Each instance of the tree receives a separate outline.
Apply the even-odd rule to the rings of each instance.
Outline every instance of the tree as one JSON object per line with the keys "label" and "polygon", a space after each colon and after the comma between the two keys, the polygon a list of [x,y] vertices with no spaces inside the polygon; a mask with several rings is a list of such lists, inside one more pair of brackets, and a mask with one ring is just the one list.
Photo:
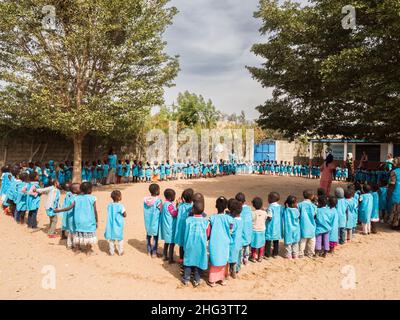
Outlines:
{"label": "tree", "polygon": [[177,115],[176,117],[178,121],[183,123],[189,127],[201,126],[203,128],[211,128],[215,126],[219,118],[219,113],[216,109],[211,100],[205,101],[203,97],[199,95],[186,91],[178,95],[177,102],[177,106],[174,106]]}
{"label": "tree", "polygon": [[313,0],[310,5],[303,7],[287,0],[282,6],[277,1],[260,0],[260,10],[254,15],[264,21],[260,32],[268,38],[268,43],[254,44],[252,51],[257,55],[265,59],[262,67],[248,67],[253,77],[265,87],[274,87],[272,98],[257,108],[261,114],[258,123],[265,128],[278,129],[287,137],[291,138],[305,134],[323,137],[331,135],[346,137],[355,137],[386,141],[400,141],[400,126],[397,120],[400,115],[400,85],[398,80],[400,75],[399,53],[400,45],[400,20],[398,14],[400,3],[396,0],[384,0],[380,1],[360,0],[353,3],[356,10],[356,29],[346,29],[341,25],[344,17],[341,9],[349,3],[344,0]]}
{"label": "tree", "polygon": [[[5,0],[0,3],[0,80],[2,84],[0,89],[1,117],[14,124],[32,128],[43,128],[58,132],[73,140],[74,148],[74,181],[81,181],[82,140],[90,134],[114,138],[132,136],[142,124],[151,107],[163,103],[163,87],[170,86],[179,69],[177,58],[168,56],[164,51],[166,44],[162,39],[162,35],[178,10],[166,7],[169,0],[100,0],[96,1],[86,0],[49,1],[37,0]],[[55,8],[56,30],[50,30],[43,19],[42,8],[48,4]],[[53,19],[50,8],[46,18]]]}

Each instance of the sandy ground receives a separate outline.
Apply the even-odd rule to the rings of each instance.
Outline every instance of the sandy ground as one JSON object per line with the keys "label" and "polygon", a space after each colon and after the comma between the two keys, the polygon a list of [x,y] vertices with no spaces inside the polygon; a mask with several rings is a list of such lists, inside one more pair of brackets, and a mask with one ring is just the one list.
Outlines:
{"label": "sandy ground", "polygon": [[[150,259],[146,253],[142,200],[147,193],[148,184],[136,184],[120,187],[123,195],[123,201],[128,213],[125,230],[125,256],[107,256],[107,244],[103,237],[106,214],[106,208],[112,188],[102,187],[94,193],[97,198],[100,220],[98,234],[100,240],[95,255],[88,257],[82,253],[76,253],[66,250],[64,241],[57,239],[48,239],[45,231],[48,221],[42,207],[39,216],[39,230],[32,232],[25,227],[15,224],[10,217],[0,215],[0,299],[7,299],[400,299],[400,267],[398,260],[400,245],[400,233],[392,231],[385,226],[380,226],[378,235],[365,236],[358,234],[352,243],[339,248],[333,257],[287,261],[280,257],[246,266],[236,280],[230,280],[228,286],[211,288],[206,285],[197,288],[181,286],[178,266],[165,264],[161,259]],[[223,195],[230,197],[240,191],[244,191],[249,201],[253,196],[260,195],[266,202],[267,194],[272,190],[280,192],[283,199],[291,192],[301,198],[301,191],[306,188],[317,189],[318,181],[298,178],[259,176],[234,176],[207,180],[163,182],[160,188],[173,187],[179,195],[184,188],[191,187],[205,195],[207,213],[212,213],[216,197]],[[42,285],[49,277],[49,272],[53,267],[55,271],[55,289],[44,289]]]}

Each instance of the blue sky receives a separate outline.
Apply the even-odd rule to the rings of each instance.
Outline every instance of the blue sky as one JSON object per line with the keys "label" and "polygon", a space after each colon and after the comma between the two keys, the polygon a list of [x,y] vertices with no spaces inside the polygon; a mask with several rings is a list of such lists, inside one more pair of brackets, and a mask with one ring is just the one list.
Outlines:
{"label": "blue sky", "polygon": [[165,39],[168,43],[167,52],[172,55],[179,54],[181,71],[175,81],[176,87],[166,90],[165,96],[166,104],[171,105],[179,93],[186,90],[199,94],[211,99],[219,110],[228,113],[244,111],[249,119],[258,118],[258,113],[254,107],[263,103],[271,94],[271,90],[263,88],[257,81],[253,80],[245,67],[247,65],[258,66],[262,61],[250,52],[250,48],[254,43],[261,42],[262,38],[258,31],[262,22],[252,17],[258,6],[258,0],[172,0],[170,4],[177,7],[179,12],[165,35]]}

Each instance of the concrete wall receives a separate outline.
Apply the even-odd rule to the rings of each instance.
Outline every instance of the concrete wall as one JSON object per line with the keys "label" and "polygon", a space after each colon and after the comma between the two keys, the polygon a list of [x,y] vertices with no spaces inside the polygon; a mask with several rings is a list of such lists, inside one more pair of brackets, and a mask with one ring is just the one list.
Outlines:
{"label": "concrete wall", "polygon": [[277,141],[276,142],[276,159],[278,162],[283,161],[289,161],[293,163],[297,157],[305,156],[307,155],[303,153],[301,149],[301,145],[299,143],[295,142],[291,142],[283,140],[279,140]]}

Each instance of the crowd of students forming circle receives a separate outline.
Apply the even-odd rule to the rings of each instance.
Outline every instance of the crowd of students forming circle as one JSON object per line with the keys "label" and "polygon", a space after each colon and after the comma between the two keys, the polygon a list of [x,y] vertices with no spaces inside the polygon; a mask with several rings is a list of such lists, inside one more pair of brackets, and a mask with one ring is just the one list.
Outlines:
{"label": "crowd of students forming circle", "polygon": [[[322,187],[318,191],[304,190],[302,202],[291,194],[283,201],[278,192],[270,192],[267,197],[268,203],[264,203],[261,197],[256,197],[248,201],[243,193],[239,192],[234,198],[228,200],[222,195],[215,200],[215,214],[206,216],[204,196],[191,189],[184,190],[180,198],[176,199],[175,191],[169,188],[164,190],[162,200],[159,183],[149,184],[149,195],[143,200],[143,208],[148,256],[154,258],[158,257],[158,240],[164,241],[162,257],[173,264],[175,245],[179,246],[179,262],[183,274],[182,281],[186,286],[193,278],[193,285],[198,286],[201,282],[203,271],[208,270],[207,283],[212,287],[218,284],[225,285],[228,278],[236,278],[242,267],[250,262],[261,262],[265,259],[274,258],[279,254],[279,244],[283,239],[285,259],[294,259],[309,257],[323,257],[334,252],[336,246],[350,242],[358,224],[362,234],[367,235],[376,232],[376,224],[379,220],[390,223],[395,219],[399,220],[399,215],[393,216],[398,210],[392,211],[391,206],[400,202],[395,196],[400,198],[400,178],[394,181],[392,177],[400,176],[400,168],[396,164],[391,176],[391,185],[395,187],[389,194],[387,184],[371,184],[366,181],[351,183],[345,190],[340,187],[336,188],[333,195],[328,194]],[[98,217],[96,203],[96,197],[92,195],[93,183],[86,181],[79,184],[66,181],[61,185],[59,179],[50,178],[46,186],[41,185],[41,178],[38,171],[30,167],[15,166],[11,170],[3,168],[1,191],[2,204],[5,212],[13,217],[17,223],[26,224],[30,228],[37,228],[37,214],[43,193],[48,195],[44,206],[50,222],[48,236],[52,238],[57,237],[56,230],[58,215],[62,220],[62,237],[66,240],[67,248],[92,254],[97,241]],[[107,219],[104,236],[109,244],[109,254],[114,255],[115,251],[123,255],[124,223],[127,214],[122,202],[122,196],[120,190],[114,190],[111,194],[112,201],[107,207]],[[67,192],[60,206],[61,188]]]}

